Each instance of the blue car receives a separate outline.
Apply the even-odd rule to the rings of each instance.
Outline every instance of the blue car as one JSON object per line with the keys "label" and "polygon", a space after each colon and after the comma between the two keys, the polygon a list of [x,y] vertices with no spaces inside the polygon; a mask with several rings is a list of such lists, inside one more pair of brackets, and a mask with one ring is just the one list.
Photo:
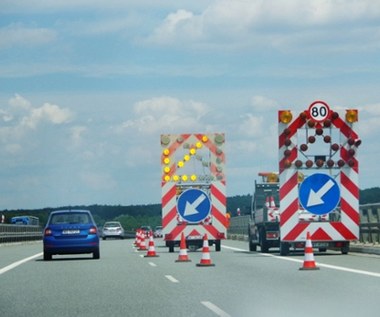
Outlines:
{"label": "blue car", "polygon": [[60,210],[51,212],[48,221],[44,230],[43,241],[43,248],[44,260],[52,260],[52,255],[61,254],[73,254],[92,253],[95,260],[100,258],[98,229],[95,223],[90,211],[86,210]]}

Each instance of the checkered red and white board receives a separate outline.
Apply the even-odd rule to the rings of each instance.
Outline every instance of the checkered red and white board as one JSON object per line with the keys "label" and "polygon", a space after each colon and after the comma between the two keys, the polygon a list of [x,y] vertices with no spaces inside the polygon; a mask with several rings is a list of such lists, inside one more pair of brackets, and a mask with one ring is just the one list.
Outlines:
{"label": "checkered red and white board", "polygon": [[[210,239],[222,239],[226,237],[226,228],[227,224],[226,213],[226,184],[224,167],[225,163],[224,142],[225,144],[224,134],[218,133],[213,133],[209,134],[172,134],[161,135],[161,140],[162,154],[161,158],[162,170],[162,222],[164,235],[170,235],[170,240],[179,240],[183,231],[185,236],[197,238],[201,237],[206,233]],[[209,216],[198,224],[189,224],[181,218],[177,210],[177,200],[181,186],[192,187],[196,187],[200,184],[207,187],[211,204],[211,210]],[[182,177],[186,174],[186,180]]]}
{"label": "checkered red and white board", "polygon": [[[279,111],[279,155],[280,199],[280,225],[281,241],[306,241],[306,232],[310,232],[313,241],[346,241],[359,239],[359,207],[358,162],[355,157],[351,157],[348,153],[350,147],[347,143],[347,138],[356,139],[359,137],[349,124],[348,124],[340,117],[334,117],[331,121],[332,127],[339,130],[341,146],[339,153],[340,159],[347,161],[352,158],[354,163],[350,166],[347,164],[340,168],[338,180],[341,195],[340,200],[340,221],[320,222],[301,221],[299,217],[300,203],[299,205],[298,176],[299,169],[294,164],[297,158],[298,152],[297,146],[298,142],[297,131],[306,124],[305,118],[301,116],[294,118],[290,123],[285,124],[280,121],[280,115],[281,111]],[[285,149],[290,151],[286,157],[284,155]]]}

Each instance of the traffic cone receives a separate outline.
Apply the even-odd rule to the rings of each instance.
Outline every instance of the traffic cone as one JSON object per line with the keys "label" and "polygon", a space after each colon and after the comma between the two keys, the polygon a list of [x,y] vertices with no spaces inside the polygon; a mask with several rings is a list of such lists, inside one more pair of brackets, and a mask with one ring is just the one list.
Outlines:
{"label": "traffic cone", "polygon": [[319,270],[319,267],[317,267],[314,258],[313,249],[310,234],[311,233],[307,232],[307,236],[304,253],[305,253],[304,257],[304,261],[303,266],[298,270]]}
{"label": "traffic cone", "polygon": [[141,230],[139,228],[137,232],[137,236],[136,247],[139,249],[140,248],[142,236],[141,234]]}
{"label": "traffic cone", "polygon": [[141,239],[140,244],[138,250],[139,251],[146,251],[147,249],[145,241],[145,236],[144,232],[141,236]]}
{"label": "traffic cone", "polygon": [[135,247],[138,247],[140,242],[139,239],[140,241],[139,236],[139,229],[137,229],[136,232],[135,239],[134,243]]}
{"label": "traffic cone", "polygon": [[208,240],[207,235],[206,233],[203,238],[203,242],[202,257],[200,263],[198,263],[195,265],[201,267],[208,266],[214,266],[216,265],[212,263],[210,257]]}
{"label": "traffic cone", "polygon": [[275,208],[276,207],[275,203],[274,198],[272,195],[270,198],[270,206],[271,208]]}
{"label": "traffic cone", "polygon": [[174,262],[191,262],[191,261],[188,257],[186,245],[185,237],[183,232],[182,231],[180,245],[180,249],[178,259]]}
{"label": "traffic cone", "polygon": [[146,255],[143,257],[158,257],[158,255],[156,253],[155,249],[153,236],[152,232],[150,232],[150,236],[149,240],[148,251]]}

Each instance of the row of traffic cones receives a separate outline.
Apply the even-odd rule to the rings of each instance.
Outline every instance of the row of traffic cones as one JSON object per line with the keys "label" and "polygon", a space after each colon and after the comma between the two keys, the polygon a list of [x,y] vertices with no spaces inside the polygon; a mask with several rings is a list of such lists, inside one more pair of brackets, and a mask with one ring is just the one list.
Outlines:
{"label": "row of traffic cones", "polygon": [[[303,266],[298,270],[319,270],[319,267],[317,267],[314,259],[313,248],[310,233],[307,231],[307,235],[304,253],[304,259]],[[139,251],[143,251],[147,250],[147,254],[146,253],[145,257],[157,257],[160,256],[156,254],[153,236],[150,232],[149,239],[149,245],[147,249],[145,243],[145,234],[140,231],[136,231],[136,237],[135,244],[138,248]],[[216,266],[211,261],[207,234],[205,234],[203,238],[203,242],[202,255],[200,262],[195,265],[199,267]],[[182,231],[180,245],[180,249],[178,259],[174,262],[191,262],[188,256],[187,251],[185,237]]]}
{"label": "row of traffic cones", "polygon": [[[148,250],[146,247],[145,242],[145,234],[138,230],[136,233],[135,245],[138,251],[143,251],[147,250],[145,257],[157,257],[160,256],[156,254],[153,236],[152,233],[150,233]],[[200,262],[195,265],[201,267],[212,266],[216,266],[211,261],[207,234],[205,234],[203,238],[203,242],[202,255]],[[174,262],[192,262],[189,258],[187,253],[186,242],[185,237],[182,231],[180,245],[180,249],[178,259]]]}
{"label": "row of traffic cones", "polygon": [[[205,234],[203,238],[202,256],[200,262],[196,264],[196,266],[201,267],[211,266],[215,266],[216,265],[211,262],[209,247],[207,234]],[[187,251],[185,237],[183,232],[182,231],[180,245],[180,250],[178,258],[175,262],[191,262],[191,261],[188,256]]]}

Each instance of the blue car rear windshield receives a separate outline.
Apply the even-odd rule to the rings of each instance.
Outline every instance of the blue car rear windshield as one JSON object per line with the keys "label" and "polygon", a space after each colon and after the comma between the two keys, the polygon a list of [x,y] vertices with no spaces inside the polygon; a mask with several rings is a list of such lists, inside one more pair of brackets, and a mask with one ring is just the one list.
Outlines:
{"label": "blue car rear windshield", "polygon": [[91,223],[91,220],[88,214],[82,213],[67,213],[63,214],[58,214],[52,215],[50,223],[53,224],[87,224]]}

